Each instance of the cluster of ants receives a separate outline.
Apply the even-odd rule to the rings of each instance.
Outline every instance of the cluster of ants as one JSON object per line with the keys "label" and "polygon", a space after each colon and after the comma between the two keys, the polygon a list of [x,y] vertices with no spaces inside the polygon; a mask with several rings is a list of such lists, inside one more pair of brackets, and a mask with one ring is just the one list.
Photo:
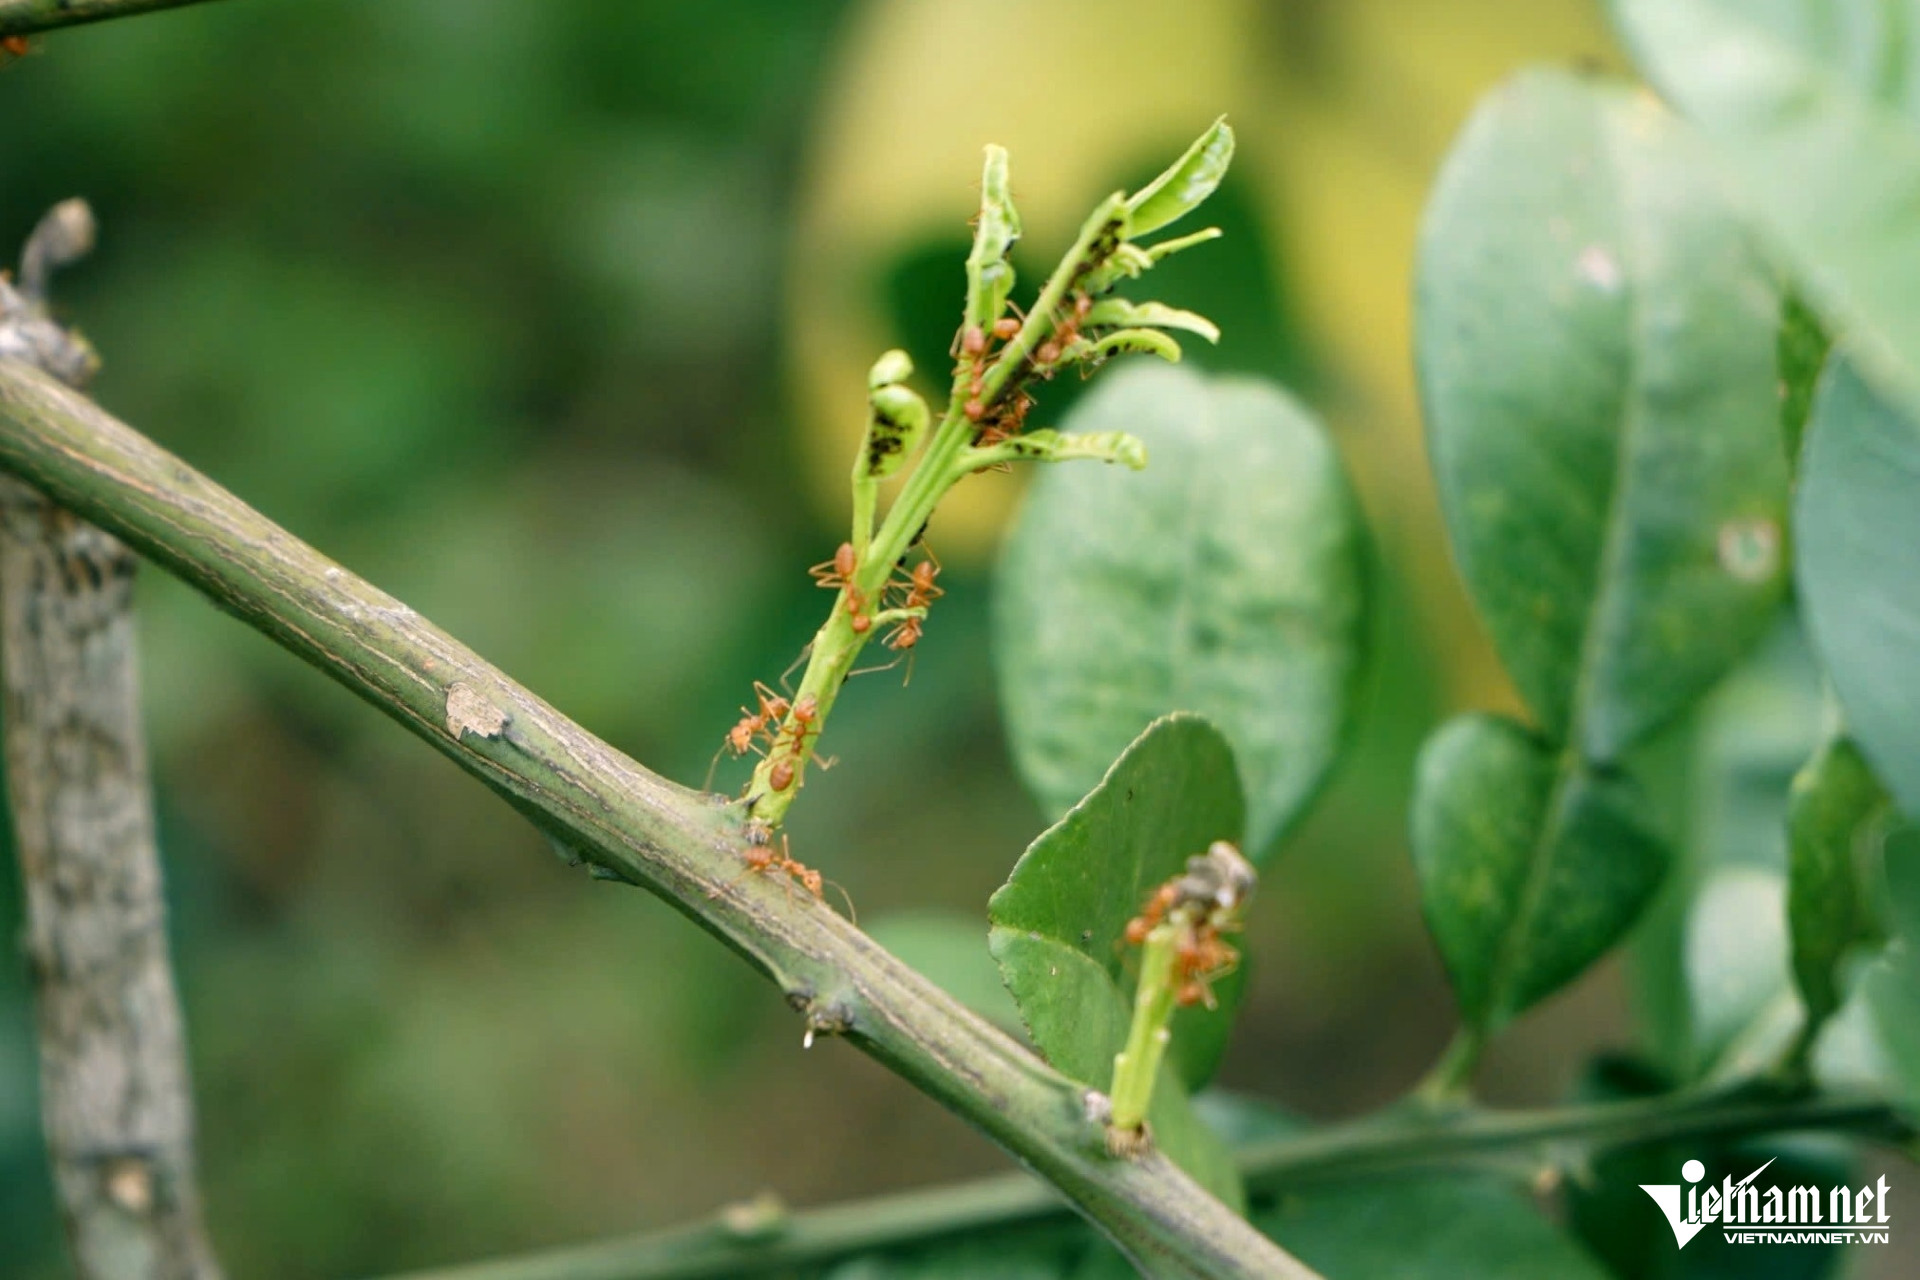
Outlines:
{"label": "cluster of ants", "polygon": [[[907,574],[890,580],[881,592],[880,608],[888,608],[887,596],[896,596],[900,611],[911,611],[896,624],[883,643],[896,652],[911,650],[923,634],[924,611],[946,592],[935,584],[942,567],[930,550],[921,544],[926,557]],[[831,559],[811,567],[808,571],[821,588],[844,592],[850,627],[857,634],[865,634],[872,627],[875,601],[868,600],[852,580],[859,566],[852,543],[842,542]]]}
{"label": "cluster of ants", "polygon": [[1144,903],[1141,913],[1128,921],[1122,934],[1127,945],[1140,946],[1170,917],[1179,927],[1175,938],[1172,972],[1176,1003],[1182,1007],[1204,1004],[1209,1010],[1218,1007],[1211,985],[1232,973],[1238,967],[1239,953],[1221,934],[1239,929],[1238,909],[1255,881],[1253,869],[1231,842],[1215,841],[1206,853],[1189,858],[1184,872],[1157,887]]}
{"label": "cluster of ants", "polygon": [[[888,613],[897,620],[882,642],[890,651],[910,655],[923,635],[926,611],[945,593],[936,583],[942,566],[922,543],[924,557],[907,572],[896,572],[873,600],[854,583],[859,566],[858,553],[852,542],[842,542],[831,559],[811,567],[809,573],[820,587],[842,593],[851,631],[862,636],[872,628],[877,613]],[[741,717],[728,732],[721,749],[739,757],[751,752],[775,758],[766,781],[775,792],[785,791],[796,779],[795,761],[810,758],[809,737],[819,732],[817,699],[808,693],[793,701],[756,680],[754,708],[741,707]],[[964,415],[979,427],[974,442],[984,447],[1018,435],[1035,400],[1016,385],[990,417],[983,401],[986,372],[992,356],[1018,335],[1023,321],[1004,316],[990,328],[967,326],[958,337],[954,352],[968,381]],[[777,853],[768,828],[750,824],[746,859],[749,872],[782,871],[818,899],[823,895],[821,874],[792,858],[784,837]],[[1092,306],[1092,299],[1080,291],[1050,337],[1035,350],[1030,371],[1047,379],[1076,340]],[[1209,935],[1211,950],[1194,963],[1191,984],[1211,1005],[1207,982],[1238,958],[1214,933]],[[832,760],[816,761],[825,769]]]}
{"label": "cluster of ants", "polygon": [[[818,700],[810,692],[792,700],[757,680],[754,686],[756,708],[741,707],[741,717],[728,732],[721,749],[739,757],[750,753],[777,756],[768,774],[768,786],[782,792],[794,783],[795,761],[813,753],[808,739],[819,732]],[[937,558],[922,544],[925,558],[887,584],[879,604],[905,613],[882,642],[897,653],[912,650],[922,636],[925,610],[945,592],[936,583],[941,568]],[[871,629],[875,611],[853,581],[858,565],[853,544],[842,542],[832,560],[813,566],[809,572],[822,588],[844,592],[851,630],[860,635]],[[790,857],[783,835],[781,851],[774,853],[770,832],[758,826],[749,830],[747,860],[749,872],[784,871],[817,899],[824,897],[821,874]],[[813,760],[824,770],[835,761],[812,755]]]}
{"label": "cluster of ants", "polygon": [[[983,398],[985,374],[992,355],[991,342],[997,340],[1002,348],[1019,333],[1023,322],[1016,316],[999,318],[990,330],[970,325],[962,331],[954,354],[963,361],[962,371],[967,374],[968,398],[962,407],[966,417],[978,426],[975,443],[984,447],[1002,442],[1022,431],[1027,414],[1036,401],[1016,385],[990,419]],[[1050,378],[1063,355],[1079,337],[1080,330],[1092,308],[1092,298],[1078,291],[1065,318],[1059,321],[1050,337],[1035,350],[1031,370],[1043,378]]]}

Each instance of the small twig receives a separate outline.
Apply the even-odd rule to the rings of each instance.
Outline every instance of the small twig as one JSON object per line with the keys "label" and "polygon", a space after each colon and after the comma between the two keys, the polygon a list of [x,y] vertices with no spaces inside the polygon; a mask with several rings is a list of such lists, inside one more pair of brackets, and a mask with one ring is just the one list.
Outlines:
{"label": "small twig", "polygon": [[[1487,1156],[1525,1152],[1542,1164],[1568,1168],[1613,1149],[1648,1141],[1808,1131],[1844,1132],[1893,1141],[1910,1139],[1913,1130],[1887,1102],[1872,1098],[1811,1099],[1785,1105],[1720,1095],[1682,1096],[1526,1112],[1461,1112],[1443,1121],[1372,1120],[1355,1122],[1243,1148],[1237,1155],[1241,1174],[1257,1200],[1351,1178],[1470,1165]],[[691,1226],[390,1278],[394,1280],[700,1280],[704,1277],[745,1276],[830,1264],[859,1255],[994,1232],[1061,1229],[1072,1222],[1071,1209],[1045,1183],[1017,1174],[754,1219],[737,1206]]]}
{"label": "small twig", "polygon": [[[131,597],[136,558],[122,544],[10,477],[0,478],[0,661],[5,693],[5,757],[26,898],[26,949],[36,990],[44,1125],[58,1198],[80,1280],[211,1280],[220,1274],[201,1222],[194,1171],[192,1109],[180,1011],[168,957],[162,888],[139,703]],[[92,218],[83,202],[67,201],[42,220],[22,257],[22,293],[0,281],[0,348],[78,384],[93,370],[92,352],[47,319],[42,305],[51,270],[85,252],[92,239]]]}
{"label": "small twig", "polygon": [[0,37],[30,35],[57,28],[131,16],[204,2],[202,0],[0,0]]}

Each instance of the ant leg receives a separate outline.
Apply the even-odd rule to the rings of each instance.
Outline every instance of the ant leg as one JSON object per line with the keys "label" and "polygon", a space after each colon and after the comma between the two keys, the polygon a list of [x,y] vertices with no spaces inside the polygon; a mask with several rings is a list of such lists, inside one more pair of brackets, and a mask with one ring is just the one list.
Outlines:
{"label": "ant leg", "polygon": [[848,920],[857,927],[858,922],[856,909],[850,895],[845,888],[836,881],[827,878],[824,883],[833,887],[841,897],[846,906]]}
{"label": "ant leg", "polygon": [[780,684],[790,699],[794,692],[789,678],[793,672],[803,664],[811,654],[813,647],[813,642],[809,640],[796,657],[782,673],[780,677]]}

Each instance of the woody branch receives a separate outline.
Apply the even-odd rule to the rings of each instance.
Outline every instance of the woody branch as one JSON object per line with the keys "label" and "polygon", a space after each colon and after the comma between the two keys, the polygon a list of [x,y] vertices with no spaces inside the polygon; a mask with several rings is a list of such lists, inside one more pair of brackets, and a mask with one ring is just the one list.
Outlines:
{"label": "woody branch", "polygon": [[1310,1277],[1308,1271],[1157,1153],[1131,1162],[1108,1157],[1103,1126],[1089,1115],[1087,1089],[1058,1074],[807,895],[794,895],[764,876],[741,876],[744,830],[739,808],[661,779],[588,733],[411,610],[307,546],[71,389],[18,361],[0,360],[0,471],[9,472],[133,546],[405,726],[493,789],[600,876],[647,887],[713,933],[778,983],[814,1033],[839,1034],[984,1131],[1048,1181],[1152,1275],[1203,1277]]}

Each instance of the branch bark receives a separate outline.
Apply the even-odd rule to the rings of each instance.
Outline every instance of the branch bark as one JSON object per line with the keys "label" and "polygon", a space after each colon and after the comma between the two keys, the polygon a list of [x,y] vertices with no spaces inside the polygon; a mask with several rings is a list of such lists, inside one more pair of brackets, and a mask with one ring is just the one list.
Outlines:
{"label": "branch bark", "polygon": [[203,0],[0,0],[0,37],[30,35],[57,28],[140,14],[203,2]]}
{"label": "branch bark", "polygon": [[[1896,1143],[1911,1142],[1914,1130],[1890,1102],[1876,1097],[1811,1098],[1785,1103],[1725,1095],[1677,1096],[1525,1112],[1456,1112],[1429,1121],[1359,1121],[1249,1146],[1237,1153],[1240,1170],[1255,1200],[1267,1200],[1315,1185],[1380,1175],[1464,1166],[1492,1155],[1530,1154],[1544,1166],[1569,1169],[1613,1149],[1649,1142],[1795,1132],[1849,1133]],[[783,1215],[746,1203],[689,1226],[396,1276],[388,1280],[706,1280],[824,1266],[865,1254],[992,1232],[1057,1228],[1070,1220],[1069,1209],[1047,1185],[1016,1173]]]}
{"label": "branch bark", "polygon": [[389,715],[498,792],[596,875],[649,888],[721,939],[776,982],[815,1034],[840,1034],[968,1120],[1053,1184],[1150,1276],[1303,1280],[1313,1275],[1158,1154],[1127,1161],[1106,1155],[1104,1126],[1089,1112],[1088,1090],[1053,1071],[811,897],[762,875],[743,875],[745,834],[739,805],[669,783],[598,740],[406,607],[317,553],[84,398],[17,361],[0,361],[0,466],[120,537]]}
{"label": "branch bark", "polygon": [[[215,1280],[220,1273],[202,1227],[194,1170],[192,1108],[181,1015],[168,955],[163,894],[140,713],[131,595],[136,559],[122,544],[12,478],[0,477],[0,684],[4,684],[4,750],[26,905],[25,948],[36,992],[43,1120],[57,1195],[80,1280]],[[45,319],[39,297],[51,269],[91,244],[91,215],[76,201],[49,214],[29,243],[22,274],[25,296],[0,280],[0,349],[26,356],[77,381],[92,370],[91,352]]]}

